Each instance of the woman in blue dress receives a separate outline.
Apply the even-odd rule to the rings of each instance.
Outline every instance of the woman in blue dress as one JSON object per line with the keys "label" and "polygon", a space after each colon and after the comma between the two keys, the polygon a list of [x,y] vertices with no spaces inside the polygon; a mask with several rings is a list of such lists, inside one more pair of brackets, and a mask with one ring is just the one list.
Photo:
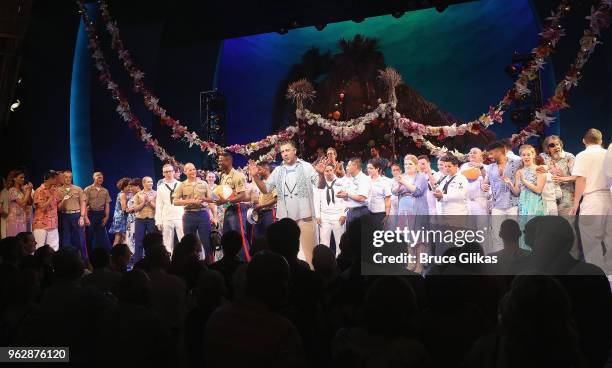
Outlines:
{"label": "woman in blue dress", "polygon": [[135,225],[135,214],[134,210],[135,202],[135,194],[142,190],[142,179],[138,178],[133,178],[130,182],[130,190],[127,202],[127,210],[126,239],[126,243],[129,247],[133,254],[135,251],[135,241],[134,237]]}
{"label": "woman in blue dress", "polygon": [[[542,192],[546,183],[546,175],[544,172],[540,173],[536,172],[537,166],[535,162],[536,155],[536,151],[534,147],[530,145],[524,145],[519,148],[519,153],[523,163],[523,167],[517,171],[514,182],[509,178],[505,177],[503,180],[509,187],[514,195],[519,197],[518,207],[519,223],[523,229],[525,225],[532,217],[548,215],[545,203],[542,197]],[[520,247],[526,249],[530,249],[524,242],[523,238],[521,238]]]}
{"label": "woman in blue dress", "polygon": [[394,178],[395,182],[392,188],[392,194],[399,196],[398,205],[398,216],[425,216],[429,214],[428,205],[426,195],[428,187],[428,177],[424,174],[418,171],[418,160],[416,156],[412,155],[406,155],[404,159],[404,174]]}
{"label": "woman in blue dress", "polygon": [[127,201],[129,200],[128,196],[131,190],[130,183],[130,178],[126,178],[124,177],[117,182],[117,187],[120,192],[118,193],[113,214],[113,221],[110,228],[109,233],[114,235],[113,246],[123,243],[126,237],[127,215]]}
{"label": "woman in blue dress", "polygon": [[515,196],[519,196],[518,211],[519,216],[540,216],[548,214],[541,194],[546,183],[546,173],[536,173],[537,166],[535,162],[536,152],[534,147],[530,145],[524,145],[519,148],[519,153],[523,162],[523,167],[517,171],[514,182],[509,178],[504,178],[504,182],[509,186]]}
{"label": "woman in blue dress", "polygon": [[[409,154],[404,157],[404,174],[396,177],[392,187],[392,193],[398,196],[398,207],[397,226],[411,230],[418,230],[427,223],[427,217],[429,213],[429,208],[427,200],[428,180],[428,176],[418,171],[418,157]],[[423,244],[409,246],[408,253],[416,256],[419,260],[419,254],[423,252],[427,252]],[[408,269],[415,272],[422,272],[421,264],[417,262],[407,265]]]}

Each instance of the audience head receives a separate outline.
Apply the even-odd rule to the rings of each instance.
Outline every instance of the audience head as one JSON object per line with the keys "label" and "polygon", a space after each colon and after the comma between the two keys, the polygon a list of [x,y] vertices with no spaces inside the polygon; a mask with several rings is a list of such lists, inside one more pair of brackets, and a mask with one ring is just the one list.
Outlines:
{"label": "audience head", "polygon": [[603,141],[602,134],[598,129],[590,128],[592,129],[587,130],[583,138],[583,142],[585,146],[592,145],[601,145]]}
{"label": "audience head", "polygon": [[237,256],[242,246],[242,237],[240,233],[234,230],[231,230],[222,235],[221,242],[222,247],[224,256],[233,257]]}
{"label": "audience head", "polygon": [[511,219],[505,219],[501,224],[500,229],[499,236],[503,241],[505,246],[507,243],[513,244],[518,244],[519,239],[521,236],[521,230],[519,224],[515,220]]}
{"label": "audience head", "polygon": [[103,247],[96,247],[91,253],[89,258],[93,268],[98,269],[108,268],[110,265],[110,255],[107,249]]}
{"label": "audience head", "polygon": [[181,240],[177,245],[174,250],[172,257],[172,263],[182,263],[187,260],[195,258],[199,259],[199,257],[202,251],[202,245],[198,237],[195,233],[188,233],[190,234],[185,234]]}
{"label": "audience head", "polygon": [[409,335],[411,325],[418,310],[417,302],[415,294],[410,284],[402,278],[393,276],[385,276],[375,281],[368,290],[366,295],[364,316],[366,329],[370,334],[390,338],[396,338],[402,336]]}
{"label": "audience head", "polygon": [[117,244],[112,248],[110,253],[112,265],[115,270],[121,272],[126,272],[128,265],[133,254],[127,244]]}
{"label": "audience head", "polygon": [[32,233],[33,232],[26,231],[28,232],[21,232],[16,235],[16,240],[20,243],[23,248],[26,255],[33,255],[36,250],[36,241]]}
{"label": "audience head", "polygon": [[288,295],[289,287],[290,270],[287,261],[280,255],[270,251],[262,251],[254,255],[247,267],[247,295],[249,298],[263,302],[266,306],[273,307],[283,305],[286,301]]}
{"label": "audience head", "polygon": [[34,255],[38,260],[40,265],[43,266],[51,266],[53,258],[55,251],[47,244],[36,249],[35,253],[34,251]]}
{"label": "audience head", "polygon": [[266,236],[269,247],[271,251],[281,255],[290,263],[297,261],[297,255],[299,251],[300,239],[300,229],[296,222],[289,218],[284,218],[270,225],[266,231]]}
{"label": "audience head", "polygon": [[146,257],[148,260],[148,266],[150,270],[167,270],[170,265],[170,256],[163,244],[156,244],[151,245],[146,252]]}
{"label": "audience head", "polygon": [[84,269],[80,254],[72,248],[62,248],[53,255],[53,262],[54,274],[59,280],[68,281],[76,280],[82,276]]}
{"label": "audience head", "polygon": [[156,231],[146,234],[143,239],[143,247],[145,251],[145,254],[149,251],[147,250],[153,246],[159,245],[163,246],[163,238],[162,234]]}
{"label": "audience head", "polygon": [[577,336],[574,330],[571,314],[571,302],[564,288],[558,281],[551,277],[543,275],[520,275],[515,277],[508,292],[502,299],[499,306],[499,316],[500,330],[502,337],[506,343],[506,356],[509,361],[507,366],[534,366],[576,367],[574,359],[580,359],[577,347]]}
{"label": "audience head", "polygon": [[529,245],[532,249],[534,256],[551,259],[556,256],[568,253],[573,245],[575,238],[574,231],[566,218],[558,216],[540,216],[532,219],[525,225],[525,242],[529,238]]}
{"label": "audience head", "polygon": [[126,272],[115,287],[114,293],[121,302],[138,305],[146,307],[151,307],[151,293],[152,289],[148,275],[142,270],[135,269],[127,273]]}
{"label": "audience head", "polygon": [[16,237],[7,237],[7,238],[0,240],[0,254],[4,263],[9,263],[14,265],[18,265],[20,261],[25,254],[22,244],[18,241]]}
{"label": "audience head", "polygon": [[322,244],[318,244],[313,250],[313,256],[312,261],[314,270],[325,278],[328,278],[334,275],[336,271],[336,258],[334,252],[327,246]]}
{"label": "audience head", "polygon": [[208,307],[212,309],[222,303],[225,295],[227,294],[226,285],[223,275],[218,271],[206,269],[200,273],[197,283],[197,289],[196,289],[198,305],[201,307]]}

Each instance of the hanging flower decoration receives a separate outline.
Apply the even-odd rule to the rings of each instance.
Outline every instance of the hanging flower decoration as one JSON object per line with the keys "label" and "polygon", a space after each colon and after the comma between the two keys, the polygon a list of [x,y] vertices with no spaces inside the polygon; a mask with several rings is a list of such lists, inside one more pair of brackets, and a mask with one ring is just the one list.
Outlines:
{"label": "hanging flower decoration", "polygon": [[551,115],[562,109],[570,107],[567,103],[567,96],[571,88],[578,86],[578,82],[581,76],[580,71],[587,61],[597,45],[602,43],[596,40],[601,31],[609,26],[609,21],[610,11],[612,7],[612,0],[602,0],[597,9],[591,8],[591,15],[586,17],[589,22],[589,26],[584,32],[580,42],[580,48],[574,62],[570,67],[564,78],[558,84],[553,95],[547,101],[542,108],[535,113],[535,118],[521,131],[517,134],[514,134],[511,139],[513,146],[519,146],[523,144],[530,138],[536,136],[543,131],[544,126],[548,126],[555,119]]}
{"label": "hanging flower decoration", "polygon": [[112,79],[108,65],[105,60],[104,55],[97,40],[93,24],[88,15],[82,2],[77,0],[78,7],[84,22],[85,28],[89,41],[88,46],[91,50],[91,54],[96,69],[100,75],[98,79],[110,91],[111,95],[117,102],[116,110],[121,119],[126,122],[131,129],[133,129],[137,137],[144,142],[146,147],[152,150],[156,157],[163,162],[168,162],[177,168],[182,171],[184,165],[179,162],[165,151],[140,122],[138,118],[132,113],[130,106],[126,99],[122,95],[117,84]]}

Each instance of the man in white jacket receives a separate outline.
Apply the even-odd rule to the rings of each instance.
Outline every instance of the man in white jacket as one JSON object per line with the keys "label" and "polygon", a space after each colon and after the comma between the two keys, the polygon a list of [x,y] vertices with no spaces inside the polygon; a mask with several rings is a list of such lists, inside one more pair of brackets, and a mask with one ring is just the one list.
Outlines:
{"label": "man in white jacket", "polygon": [[441,212],[437,215],[465,215],[468,213],[467,200],[467,192],[468,182],[465,176],[459,173],[458,170],[459,161],[455,156],[447,155],[440,159],[445,168],[448,175],[442,180],[434,193],[434,195],[441,205],[440,208]]}
{"label": "man in white jacket", "polygon": [[157,190],[155,218],[155,223],[158,229],[162,232],[164,245],[169,253],[172,254],[174,246],[174,236],[177,235],[179,242],[184,235],[182,221],[184,211],[184,207],[173,205],[173,195],[179,183],[175,178],[175,170],[172,165],[167,164],[162,167],[164,179],[158,183]]}
{"label": "man in white jacket", "polygon": [[330,247],[331,241],[331,234],[333,233],[336,246],[336,257],[340,252],[339,245],[341,236],[345,232],[346,212],[346,200],[337,197],[337,193],[343,188],[342,182],[335,177],[333,163],[325,166],[324,174],[325,180],[325,187],[322,189],[314,189],[314,205],[316,221],[319,229],[319,243]]}

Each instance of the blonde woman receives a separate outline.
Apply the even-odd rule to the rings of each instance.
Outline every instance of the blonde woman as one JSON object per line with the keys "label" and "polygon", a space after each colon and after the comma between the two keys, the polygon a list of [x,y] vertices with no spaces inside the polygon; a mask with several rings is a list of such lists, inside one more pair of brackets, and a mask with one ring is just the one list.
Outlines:
{"label": "blonde woman", "polygon": [[518,213],[520,215],[536,216],[547,215],[547,211],[542,196],[542,192],[546,183],[546,174],[536,172],[537,166],[535,161],[536,155],[536,151],[534,147],[530,145],[524,145],[519,148],[519,153],[524,166],[516,172],[514,184],[510,178],[505,177],[504,182],[510,189],[515,196],[519,196]]}
{"label": "blonde woman", "polygon": [[429,209],[426,195],[428,188],[428,176],[418,171],[418,160],[416,156],[410,154],[405,156],[404,161],[404,174],[394,178],[395,182],[392,187],[392,193],[399,197],[398,204],[398,215],[429,215]]}

